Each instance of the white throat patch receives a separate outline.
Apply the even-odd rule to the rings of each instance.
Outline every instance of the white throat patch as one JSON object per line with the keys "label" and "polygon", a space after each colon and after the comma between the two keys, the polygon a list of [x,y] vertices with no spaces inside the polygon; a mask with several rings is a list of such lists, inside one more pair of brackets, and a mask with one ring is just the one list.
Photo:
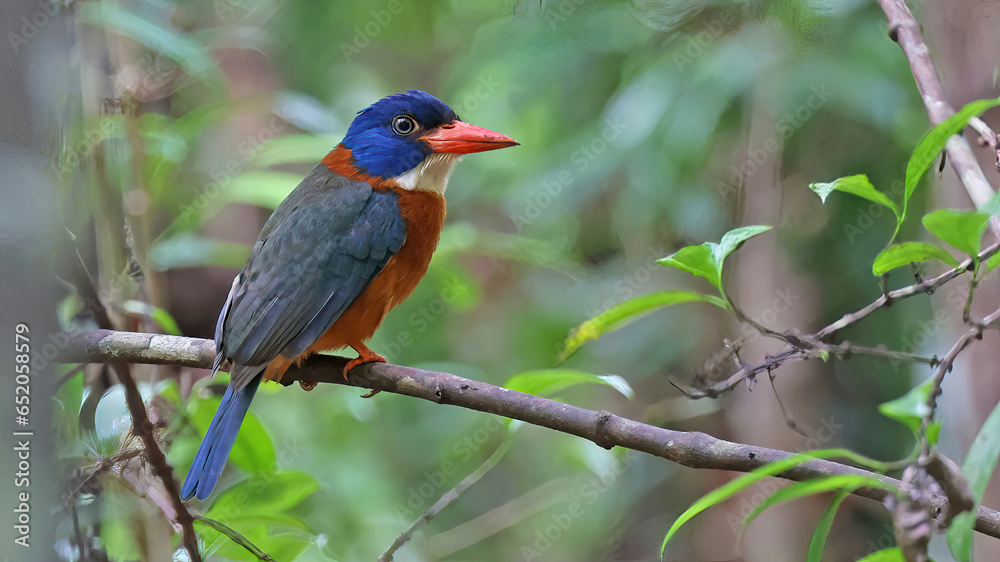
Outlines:
{"label": "white throat patch", "polygon": [[460,160],[462,155],[449,153],[432,153],[424,159],[421,163],[411,170],[393,178],[400,187],[407,190],[417,190],[432,191],[444,194],[447,187],[448,181],[456,163]]}

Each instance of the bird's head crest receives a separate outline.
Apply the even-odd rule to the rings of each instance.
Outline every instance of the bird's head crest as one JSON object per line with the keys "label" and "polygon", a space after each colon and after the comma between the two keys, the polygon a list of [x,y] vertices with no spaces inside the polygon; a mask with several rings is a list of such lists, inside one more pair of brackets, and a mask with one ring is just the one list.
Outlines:
{"label": "bird's head crest", "polygon": [[436,153],[458,155],[501,148],[518,144],[513,139],[492,131],[463,122],[449,106],[426,92],[411,89],[404,93],[388,96],[361,111],[353,121],[341,145],[351,150],[354,163],[359,172],[381,179],[397,178],[418,167],[430,156]]}

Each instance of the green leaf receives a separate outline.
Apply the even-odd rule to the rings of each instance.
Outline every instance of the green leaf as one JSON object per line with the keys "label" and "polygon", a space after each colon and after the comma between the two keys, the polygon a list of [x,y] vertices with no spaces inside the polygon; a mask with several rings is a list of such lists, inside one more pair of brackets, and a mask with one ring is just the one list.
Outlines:
{"label": "green leaf", "polygon": [[976,519],[976,513],[975,510],[960,513],[954,517],[947,531],[947,543],[950,551],[956,562],[970,562],[972,559],[972,554],[973,530]]}
{"label": "green leaf", "polygon": [[894,547],[875,552],[857,561],[858,562],[905,562],[905,559],[900,548]]}
{"label": "green leaf", "polygon": [[1000,251],[989,258],[986,263],[986,271],[988,272],[1000,265]]}
{"label": "green leaf", "polygon": [[856,489],[862,487],[868,487],[889,490],[896,490],[892,486],[875,477],[862,475],[848,474],[808,480],[790,484],[767,497],[754,508],[744,519],[742,525],[745,527],[764,511],[777,504],[793,500],[804,496],[844,489]]}
{"label": "green leaf", "polygon": [[577,264],[567,259],[568,249],[568,238],[561,236],[541,239],[515,234],[503,234],[484,230],[468,222],[456,221],[446,226],[442,233],[441,242],[435,254],[435,258],[458,254],[478,254],[486,256],[493,256],[506,260],[519,261],[527,264],[545,267],[569,273],[576,270]]}
{"label": "green leaf", "polygon": [[915,262],[922,262],[932,259],[936,259],[954,267],[959,265],[958,261],[945,251],[930,244],[922,242],[905,242],[891,245],[880,252],[873,262],[872,270],[873,276],[880,276],[893,269],[905,266]]}
{"label": "green leaf", "polygon": [[723,502],[739,493],[755,483],[768,477],[783,473],[792,468],[814,459],[826,459],[834,457],[843,457],[877,472],[886,472],[887,466],[883,463],[867,458],[845,449],[812,450],[807,453],[798,454],[782,460],[767,464],[737,478],[710,492],[698,500],[694,504],[678,517],[667,533],[662,543],[660,553],[661,559],[669,541],[682,525],[704,510]]}
{"label": "green leaf", "polygon": [[915,433],[919,432],[922,418],[929,413],[927,403],[933,384],[933,379],[929,379],[923,383],[913,388],[900,398],[880,404],[878,408],[880,413],[889,418],[900,422],[908,427]]}
{"label": "green leaf", "polygon": [[[971,486],[977,507],[981,501],[1000,456],[1000,403],[992,411],[980,429],[969,450],[963,464],[962,471]],[[957,560],[965,562],[971,559],[971,548],[976,509],[963,513],[953,521],[947,533],[949,548]]]}
{"label": "green leaf", "polygon": [[142,528],[144,521],[134,515],[138,508],[134,500],[130,502],[129,494],[122,490],[120,482],[107,487],[107,483],[113,479],[104,479],[105,487],[102,494],[100,537],[101,546],[111,560],[140,560],[142,555],[137,539],[137,528]]}
{"label": "green leaf", "polygon": [[341,139],[331,136],[297,134],[280,137],[267,141],[259,146],[253,160],[254,165],[262,168],[277,165],[296,163],[313,163],[322,160]]}
{"label": "green leaf", "polygon": [[821,517],[818,523],[810,542],[807,559],[807,562],[821,562],[822,555],[833,521],[840,506],[845,499],[849,496],[853,489],[844,489],[836,494]]}
{"label": "green leaf", "polygon": [[[277,531],[273,525],[269,525],[265,522],[256,522],[250,525],[240,522],[239,531],[244,540],[270,555],[272,559],[282,562],[296,560],[315,540],[313,533],[295,530],[289,531]],[[205,549],[206,558],[213,560],[225,560],[254,561],[258,560],[241,545],[212,529],[202,533],[203,537],[208,545]]]}
{"label": "green leaf", "polygon": [[980,250],[980,243],[989,219],[989,214],[970,211],[961,211],[949,209],[942,209],[923,216],[923,224],[932,234],[968,255],[973,257],[977,256]]}
{"label": "green leaf", "polygon": [[[83,366],[64,365],[71,370],[64,373],[56,373],[69,376],[58,389],[53,398],[53,429],[61,433],[57,436],[58,442],[65,444],[60,453],[64,454],[74,451],[78,451],[82,448],[81,433],[80,412],[83,402],[83,387],[84,371]],[[74,370],[76,374],[68,375]]]}
{"label": "green leaf", "polygon": [[[248,412],[244,419],[229,458],[232,464],[249,473],[253,473],[269,469],[275,465],[276,459],[273,443],[259,420],[252,412]],[[212,398],[192,400],[193,410],[190,414],[190,419],[199,431],[200,435],[204,435],[222,399]],[[188,463],[193,459],[194,451],[192,449]]]}
{"label": "green leaf", "polygon": [[580,384],[599,384],[612,387],[628,398],[634,398],[634,392],[623,378],[615,375],[601,376],[579,371],[560,369],[550,369],[546,370],[535,370],[524,372],[509,378],[503,386],[509,389],[538,396],[548,396],[565,389]]}
{"label": "green leaf", "polygon": [[584,322],[572,330],[564,343],[564,348],[560,354],[560,362],[564,361],[589,340],[596,339],[609,332],[619,329],[657,309],[674,305],[695,302],[707,302],[725,309],[729,306],[718,297],[690,291],[674,290],[654,293],[627,300],[613,306],[604,312]]}
{"label": "green leaf", "polygon": [[[255,103],[252,98],[239,98],[235,99],[226,99],[198,106],[172,120],[168,119],[166,121],[172,133],[180,136],[190,143],[194,143],[203,137],[211,127],[218,125],[237,115]],[[144,117],[151,114],[145,113]]]}
{"label": "green leaf", "polygon": [[725,259],[748,239],[771,229],[771,226],[756,225],[741,227],[730,231],[723,236],[719,244],[708,242],[695,246],[688,246],[658,261],[660,264],[678,269],[706,279],[718,288],[721,294],[725,294],[721,284],[722,270]]}
{"label": "green leaf", "polygon": [[237,202],[255,205],[274,210],[302,180],[301,175],[283,172],[257,171],[247,171],[232,178],[227,186],[222,190],[224,202]]}
{"label": "green leaf", "polygon": [[211,265],[240,269],[249,257],[250,248],[243,244],[221,241],[203,237],[189,232],[185,232],[172,237],[156,240],[149,249],[147,257],[151,268],[157,271],[165,271],[173,269]]}
{"label": "green leaf", "polygon": [[174,335],[181,335],[181,330],[169,312],[162,308],[141,301],[129,300],[124,302],[122,306],[124,310],[130,314],[144,316],[148,317],[158,324],[167,334]]}
{"label": "green leaf", "polygon": [[719,268],[715,260],[712,248],[716,244],[707,242],[696,246],[687,246],[668,256],[658,260],[658,263],[681,270],[706,279],[716,287],[721,287]]}
{"label": "green leaf", "polygon": [[976,210],[989,215],[995,215],[1000,216],[1000,192],[997,192]]}
{"label": "green leaf", "polygon": [[740,248],[746,240],[757,235],[772,229],[772,226],[762,225],[752,225],[738,228],[727,232],[722,238],[718,247],[712,248],[720,271],[721,272],[724,261],[732,252]]}
{"label": "green leaf", "polygon": [[834,191],[838,191],[851,194],[887,207],[899,218],[900,211],[896,204],[886,195],[876,190],[866,175],[860,174],[841,178],[829,183],[809,183],[809,188],[818,194],[824,204],[829,195]]}
{"label": "green leaf", "polygon": [[905,190],[903,206],[900,222],[905,219],[908,203],[919,182],[923,175],[944,148],[949,138],[963,129],[971,117],[976,116],[1000,103],[1000,98],[973,101],[966,105],[954,115],[950,117],[935,127],[924,136],[915,148],[907,164],[905,179]]}
{"label": "green leaf", "polygon": [[269,561],[273,561],[274,559],[250,541],[242,534],[221,522],[204,516],[197,516],[196,521],[200,522],[226,536],[231,540],[245,549],[259,560]]}
{"label": "green leaf", "polygon": [[940,419],[933,419],[928,425],[926,432],[927,437],[928,441],[931,445],[935,445],[937,443],[940,432],[942,420]]}
{"label": "green leaf", "polygon": [[213,502],[205,516],[228,523],[255,517],[265,517],[284,512],[298,505],[309,496],[318,490],[319,486],[315,478],[306,472],[294,470],[281,470],[277,472],[266,471],[248,478],[226,489]]}

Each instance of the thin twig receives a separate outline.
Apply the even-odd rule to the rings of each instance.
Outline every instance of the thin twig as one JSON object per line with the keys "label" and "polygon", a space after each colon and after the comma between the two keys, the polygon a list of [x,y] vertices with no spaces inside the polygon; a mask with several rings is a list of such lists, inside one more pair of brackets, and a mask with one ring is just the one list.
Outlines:
{"label": "thin twig", "polygon": [[700,381],[696,380],[696,384],[701,383],[698,388],[694,388],[682,385],[676,381],[668,379],[670,383],[688,397],[693,399],[706,398],[716,398],[735,387],[740,381],[747,380],[752,386],[756,381],[756,376],[763,372],[773,370],[789,361],[805,360],[811,358],[807,352],[790,346],[787,346],[775,355],[766,355],[763,362],[751,365],[745,364],[737,371],[725,379],[714,383],[709,383],[706,376]]}
{"label": "thin twig", "polygon": [[1000,172],[1000,140],[997,135],[983,120],[978,117],[971,117],[968,124],[980,135],[980,142],[982,146],[987,146],[993,150],[995,154],[995,166],[998,172]]}
{"label": "thin twig", "polygon": [[854,345],[846,341],[837,345],[821,348],[835,355],[842,359],[847,359],[852,355],[862,355],[886,359],[892,361],[901,361],[913,363],[923,363],[934,367],[939,361],[934,357],[927,357],[905,352],[892,350],[882,347],[867,347]]}
{"label": "thin twig", "polygon": [[[725,379],[699,389],[683,388],[671,380],[671,383],[691,398],[716,397],[733,388],[742,380],[755,377],[759,373],[773,369],[790,360],[802,360],[818,357],[822,351],[844,358],[851,353],[875,356],[893,360],[901,360],[926,363],[932,366],[936,365],[936,358],[927,358],[885,349],[850,345],[845,342],[838,344],[825,344],[820,341],[859,322],[878,310],[889,306],[894,302],[922,294],[932,294],[941,286],[967,272],[974,261],[969,257],[956,267],[930,279],[924,279],[917,283],[884,293],[874,301],[857,311],[849,313],[813,334],[790,341],[788,334],[781,334],[776,338],[789,344],[778,353],[767,357],[764,362],[752,366],[746,365]],[[982,251],[977,257],[977,262],[981,263],[1000,251],[1000,243],[994,243]],[[810,348],[804,349],[796,344],[800,341],[809,342]],[[773,331],[768,329],[763,334],[769,337]]]}
{"label": "thin twig", "polygon": [[123,360],[109,361],[125,391],[126,405],[133,422],[133,430],[142,440],[146,454],[154,473],[161,481],[174,510],[174,517],[182,530],[182,542],[192,562],[202,562],[193,525],[194,518],[186,508],[179,496],[179,490],[173,476],[172,470],[154,435],[154,428],[148,417],[143,400],[130,371],[129,364]]}
{"label": "thin twig", "polygon": [[[888,292],[860,310],[846,315],[817,332],[815,336],[821,340],[862,320],[874,312],[896,301],[901,300],[920,294],[931,294],[944,284],[965,273],[974,261],[970,258],[961,262],[958,266],[935,277],[898,289]],[[994,243],[982,251],[977,258],[980,263],[1000,251],[1000,244]]]}
{"label": "thin twig", "polygon": [[[776,354],[766,356],[763,362],[752,365],[745,364],[729,377],[714,383],[706,383],[700,388],[683,387],[675,381],[669,381],[688,397],[696,399],[709,397],[714,398],[730,390],[745,379],[753,381],[758,374],[766,371],[770,373],[788,361],[812,359],[833,356],[843,360],[849,359],[851,355],[865,355],[889,360],[928,364],[933,367],[939,363],[936,357],[926,357],[914,354],[877,347],[856,346],[847,341],[835,345],[817,341],[814,335],[806,338],[795,338]],[[803,341],[808,341],[809,349],[798,344]]]}
{"label": "thin twig", "polygon": [[221,522],[204,516],[198,516],[197,520],[219,532],[255,556],[258,560],[268,562],[274,562],[273,558],[254,544],[242,534]]}
{"label": "thin twig", "polygon": [[977,280],[975,274],[969,278],[968,285],[969,290],[963,310],[963,322],[967,324],[971,323],[971,309],[976,289],[978,286],[979,280]]}
{"label": "thin twig", "polygon": [[[954,509],[950,509],[944,524],[959,511],[966,509],[973,503],[971,491],[959,470],[936,455],[926,432],[933,418],[945,373],[950,371],[957,357],[973,340],[982,337],[983,328],[1000,318],[1000,308],[979,324],[974,324],[970,330],[959,339],[937,367],[927,402],[927,411],[921,422],[920,456],[917,462],[909,466],[904,473],[923,483],[916,486],[917,496],[938,485],[947,492]],[[908,61],[932,125],[938,125],[955,113],[945,97],[917,23],[903,0],[878,0],[889,21],[889,36],[899,44]],[[959,179],[976,207],[980,207],[992,198],[994,193],[965,138],[960,135],[952,135],[946,143],[944,156],[949,160]],[[903,500],[899,505],[895,518],[897,537],[907,561],[920,561],[928,559],[927,546],[934,529],[922,507],[913,502]],[[1000,152],[997,148],[997,135],[981,120],[974,117],[968,122],[980,135],[983,142],[994,150],[998,170],[1000,170]],[[963,320],[969,322],[969,311],[976,282],[974,274],[970,282],[970,290],[963,312]],[[1000,240],[1000,217],[990,217],[990,227],[995,236]],[[963,493],[958,493],[956,483],[964,483]],[[956,505],[963,502],[970,505]]]}
{"label": "thin twig", "polygon": [[[106,362],[113,368],[125,390],[127,408],[133,421],[132,430],[142,440],[146,454],[154,473],[161,481],[167,494],[174,513],[165,515],[173,518],[182,529],[182,543],[191,562],[201,562],[202,558],[198,546],[193,524],[194,518],[180,499],[179,490],[173,477],[172,469],[156,440],[153,424],[149,420],[141,395],[131,374],[129,361],[112,356]],[[73,268],[74,281],[73,285],[78,290],[87,310],[99,326],[110,328],[112,323],[103,302],[98,294],[81,258],[79,266]]]}
{"label": "thin twig", "polygon": [[[933,367],[939,365],[936,357],[927,357],[876,347],[857,346],[845,341],[838,344],[827,343],[823,341],[840,331],[859,322],[878,310],[889,306],[894,302],[922,294],[932,294],[940,287],[967,272],[975,260],[968,258],[956,267],[930,279],[923,279],[916,283],[896,290],[886,291],[873,302],[859,310],[848,314],[811,335],[797,336],[790,333],[781,334],[766,328],[761,333],[765,336],[781,340],[787,344],[777,354],[766,356],[764,361],[751,366],[740,361],[742,366],[733,374],[718,382],[707,380],[697,388],[687,387],[671,380],[671,384],[690,398],[716,397],[732,389],[743,380],[753,381],[761,372],[774,370],[785,362],[795,360],[805,360],[833,355],[841,359],[846,359],[853,354],[867,355],[895,361],[925,363]],[[1000,243],[994,243],[982,251],[976,258],[976,263],[983,263],[1000,250]],[[738,316],[746,321],[747,317],[734,302],[729,303]],[[752,326],[757,327],[757,323],[750,322]]]}
{"label": "thin twig", "polygon": [[[303,380],[348,385],[405,395],[441,404],[448,404],[507,417],[588,439],[605,448],[618,446],[654,455],[691,468],[747,472],[776,461],[790,458],[794,453],[721,440],[703,433],[678,431],[653,426],[617,416],[608,412],[590,410],[448,374],[383,363],[370,363],[354,368],[345,382],[342,374],[347,358],[318,354],[285,374],[283,384]],[[211,340],[94,330],[72,333],[58,360],[66,362],[103,362],[115,359],[124,361],[170,363],[178,350],[200,349],[199,367],[210,368],[215,357],[214,344]],[[836,462],[815,459],[781,474],[784,479],[800,480],[844,474],[853,474],[879,478],[894,488],[901,485],[898,480]],[[983,534],[1000,538],[1000,513],[980,506],[975,529]],[[881,502],[890,493],[880,489],[861,488],[852,493]],[[136,337],[145,338],[149,345],[142,349],[135,349]]]}
{"label": "thin twig", "polygon": [[477,482],[498,464],[510,449],[512,438],[512,434],[508,428],[503,440],[493,454],[475,470],[451,489],[444,494],[403,532],[395,540],[385,552],[377,558],[377,562],[392,562],[395,553],[432,519],[446,507],[458,499],[462,493]]}
{"label": "thin twig", "polygon": [[941,393],[941,385],[946,374],[951,371],[952,367],[958,356],[973,340],[981,339],[985,328],[992,325],[1000,320],[1000,307],[990,314],[983,318],[982,322],[974,323],[970,329],[959,338],[937,368],[933,377],[932,388],[927,401],[927,411],[924,417],[924,425],[929,424],[934,415],[938,397]]}

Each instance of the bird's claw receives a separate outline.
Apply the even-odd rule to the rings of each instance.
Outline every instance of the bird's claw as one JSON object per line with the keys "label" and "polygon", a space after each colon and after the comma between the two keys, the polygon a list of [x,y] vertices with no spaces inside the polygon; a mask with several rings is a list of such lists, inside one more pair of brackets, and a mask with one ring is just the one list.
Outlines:
{"label": "bird's claw", "polygon": [[349,372],[354,368],[364,363],[375,362],[385,363],[386,362],[385,358],[377,354],[366,348],[359,352],[359,357],[349,361],[343,370],[343,377],[347,381]]}
{"label": "bird's claw", "polygon": [[301,388],[306,391],[311,391],[317,386],[318,382],[314,380],[304,381],[306,380],[300,380],[299,383]]}

